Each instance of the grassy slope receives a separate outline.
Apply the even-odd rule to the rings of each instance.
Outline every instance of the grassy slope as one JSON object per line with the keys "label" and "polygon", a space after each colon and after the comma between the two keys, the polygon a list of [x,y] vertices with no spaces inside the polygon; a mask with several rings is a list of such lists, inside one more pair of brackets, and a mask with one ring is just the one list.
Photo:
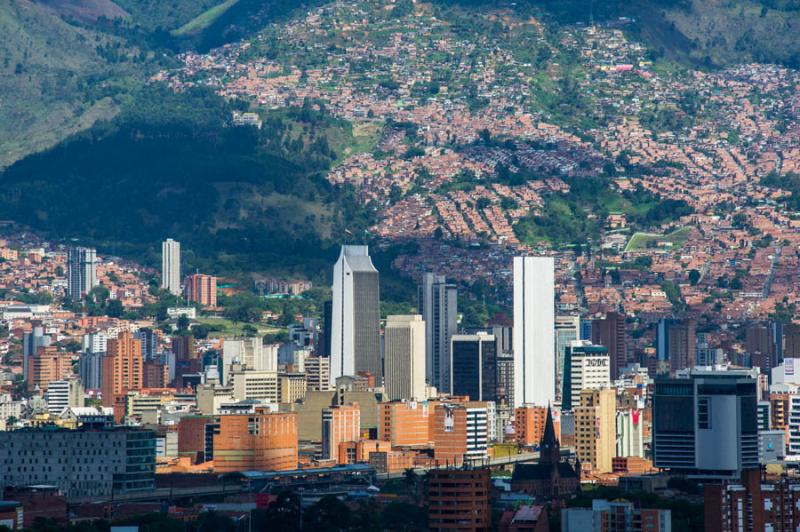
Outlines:
{"label": "grassy slope", "polygon": [[214,7],[220,4],[222,0],[115,0],[116,3],[130,14],[135,23],[150,31],[160,28],[166,31],[172,30],[180,27]]}
{"label": "grassy slope", "polygon": [[225,1],[207,10],[172,32],[176,36],[182,36],[191,34],[201,32],[207,28],[232,7],[240,0],[225,0]]}
{"label": "grassy slope", "polygon": [[680,247],[685,243],[691,230],[688,228],[680,228],[668,234],[663,235],[659,234],[638,232],[633,235],[626,246],[625,252],[641,250],[647,248],[648,243],[653,242],[671,242],[674,247]]}
{"label": "grassy slope", "polygon": [[[131,77],[137,69],[127,62],[111,65],[98,52],[98,47],[109,46],[114,47],[119,41],[96,32],[71,26],[48,8],[26,0],[0,0],[0,168],[31,152],[46,148],[102,118],[111,118],[116,112],[116,106],[111,97],[131,82]],[[89,79],[93,85],[90,91],[85,90]]]}

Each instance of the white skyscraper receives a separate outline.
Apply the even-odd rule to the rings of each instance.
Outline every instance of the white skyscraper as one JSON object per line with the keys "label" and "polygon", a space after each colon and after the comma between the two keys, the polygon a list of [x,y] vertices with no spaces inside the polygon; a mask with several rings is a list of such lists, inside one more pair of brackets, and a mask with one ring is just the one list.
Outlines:
{"label": "white skyscraper", "polygon": [[425,379],[426,367],[426,338],[425,323],[420,315],[392,315],[387,317],[385,332],[385,384],[386,392],[390,400],[398,400],[405,399],[422,400],[426,399],[426,383]]}
{"label": "white skyscraper", "polygon": [[168,290],[172,294],[179,296],[181,295],[181,276],[180,243],[170,238],[162,243],[162,277],[161,288]]}
{"label": "white skyscraper", "polygon": [[92,248],[76,247],[68,248],[67,259],[68,293],[72,300],[80,300],[94,288],[98,283],[96,250]]}
{"label": "white skyscraper", "polygon": [[379,276],[369,256],[367,246],[352,246],[344,245],[334,268],[332,295],[332,319],[330,369],[330,384],[335,385],[336,378],[347,375],[354,375],[360,371],[368,371],[374,375],[378,384],[383,381],[380,341]]}
{"label": "white skyscraper", "polygon": [[453,335],[457,333],[457,287],[453,284],[448,284],[444,276],[437,275],[430,273],[425,273],[420,284],[418,297],[419,309],[426,326],[426,378],[429,384],[436,387],[440,392],[452,392],[449,388],[451,379],[450,364],[450,341]]}
{"label": "white skyscraper", "polygon": [[554,305],[554,259],[550,257],[515,257],[513,264],[514,281],[513,286],[514,321],[513,338],[514,360],[514,406],[518,407],[527,404],[546,406],[555,401],[556,374],[555,370]]}

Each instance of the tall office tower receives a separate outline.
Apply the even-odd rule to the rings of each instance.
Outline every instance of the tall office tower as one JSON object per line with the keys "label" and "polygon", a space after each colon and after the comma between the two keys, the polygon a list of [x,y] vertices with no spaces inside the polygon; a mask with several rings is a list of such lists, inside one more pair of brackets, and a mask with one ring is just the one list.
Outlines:
{"label": "tall office tower", "polygon": [[387,317],[384,338],[385,366],[385,389],[389,399],[394,400],[406,399],[413,400],[426,400],[425,364],[426,360],[426,324],[420,315],[392,315]]}
{"label": "tall office tower", "polygon": [[380,340],[379,275],[370,258],[367,246],[354,246],[344,245],[334,268],[332,295],[333,302],[331,346],[330,385],[335,385],[336,378],[347,375],[354,375],[361,371],[367,371],[374,375],[379,384],[383,379]]}
{"label": "tall office tower", "polygon": [[576,455],[581,462],[591,464],[592,471],[596,473],[612,473],[612,461],[616,451],[616,389],[604,389],[602,390],[582,390],[580,394],[580,405],[574,408],[576,450]]}
{"label": "tall office tower", "polygon": [[73,378],[62,380],[50,382],[45,397],[49,414],[57,416],[61,414],[65,408],[83,407],[84,399],[84,391],[83,387],[78,379]]}
{"label": "tall office tower", "polygon": [[644,411],[636,409],[625,409],[617,412],[616,417],[616,432],[617,436],[616,451],[616,456],[621,457],[645,457],[643,433],[644,431]]}
{"label": "tall office tower", "polygon": [[318,337],[318,344],[316,347],[316,354],[319,356],[329,357],[331,353],[332,317],[332,301],[325,301],[323,304],[323,322],[321,334]]}
{"label": "tall office tower", "polygon": [[124,396],[130,391],[140,390],[143,386],[143,363],[141,342],[133,337],[130,332],[126,331],[119,334],[117,339],[109,339],[107,355],[103,358],[101,387],[103,406],[113,407],[118,398]]}
{"label": "tall office tower", "polygon": [[168,237],[168,239],[162,243],[162,275],[161,288],[162,288],[177,296],[181,296],[180,278],[181,266],[180,247],[180,243]]}
{"label": "tall office tower", "polygon": [[673,473],[695,475],[711,478],[735,478],[740,476],[743,469],[758,467],[757,386],[757,370],[709,370],[696,369],[681,372],[677,378],[656,379],[653,400],[652,442],[654,466],[661,468],[669,468]]}
{"label": "tall office tower", "polygon": [[448,284],[444,276],[426,272],[419,287],[418,302],[419,312],[422,316],[426,327],[426,379],[429,384],[436,387],[440,392],[451,393],[449,388],[450,382],[450,339],[457,331],[457,287],[453,284]]}
{"label": "tall office tower", "polygon": [[67,260],[67,268],[68,294],[72,300],[80,300],[94,288],[98,283],[96,250],[92,248],[76,247],[72,247],[68,249]]}
{"label": "tall office tower", "polygon": [[696,363],[697,355],[696,322],[690,319],[682,320],[669,319],[665,318],[659,322],[657,330],[657,355],[659,361],[668,361],[671,372],[694,367]]}
{"label": "tall office tower", "polygon": [[99,353],[105,353],[107,349],[108,334],[102,332],[86,333],[82,338],[82,349],[84,352]]}
{"label": "tall office tower", "polygon": [[105,356],[105,352],[96,352],[86,351],[80,355],[78,365],[80,378],[86,390],[100,390],[102,386],[102,363]]}
{"label": "tall office tower", "polygon": [[581,321],[579,316],[556,316],[555,322],[556,362],[556,388],[555,392],[557,402],[562,400],[563,385],[564,373],[569,370],[564,363],[566,351],[572,342],[580,339],[580,323]]}
{"label": "tall office tower", "polygon": [[469,396],[470,400],[477,401],[492,401],[497,402],[498,370],[495,336],[485,333],[468,335],[457,334],[451,337],[451,365],[452,369],[450,389],[453,395],[462,396]]}
{"label": "tall office tower", "polygon": [[322,458],[339,462],[339,443],[356,442],[359,440],[360,416],[360,408],[358,404],[352,405],[337,405],[326,408],[322,410]]}
{"label": "tall office tower", "polygon": [[615,312],[606,313],[606,318],[603,319],[593,320],[591,330],[591,340],[593,344],[605,346],[608,350],[611,365],[610,368],[611,379],[614,380],[618,378],[621,371],[627,364],[625,315]]}
{"label": "tall office tower", "polygon": [[585,340],[576,340],[571,343],[567,350],[565,358],[565,370],[562,406],[564,410],[572,409],[574,403],[579,401],[581,391],[585,389],[596,389],[609,388],[611,384],[609,355],[607,347],[595,345]]}
{"label": "tall office tower", "polygon": [[217,307],[217,278],[214,276],[196,273],[186,277],[184,290],[186,298],[189,303],[195,303],[205,307]]}
{"label": "tall office tower", "polygon": [[334,388],[330,382],[330,357],[309,356],[304,361],[307,384],[307,391],[328,391]]}
{"label": "tall office tower", "polygon": [[[142,345],[142,354],[145,361],[155,358],[157,351],[157,337],[153,329],[144,327],[134,333],[134,338],[140,340]],[[174,344],[173,346],[173,352],[174,350]]]}
{"label": "tall office tower", "polygon": [[257,337],[225,338],[223,345],[223,382],[229,383],[229,374],[233,365],[240,365],[245,369],[257,371],[278,372],[278,347],[272,344],[264,345],[262,338]]}
{"label": "tall office tower", "polygon": [[23,376],[26,381],[30,381],[30,358],[36,355],[40,347],[48,347],[51,343],[51,336],[45,334],[40,322],[34,322],[31,332],[23,334]]}
{"label": "tall office tower", "polygon": [[514,406],[518,407],[527,404],[546,406],[554,402],[556,377],[555,365],[554,310],[554,259],[550,257],[515,257],[513,262],[514,282],[514,318],[513,341],[515,365]]}

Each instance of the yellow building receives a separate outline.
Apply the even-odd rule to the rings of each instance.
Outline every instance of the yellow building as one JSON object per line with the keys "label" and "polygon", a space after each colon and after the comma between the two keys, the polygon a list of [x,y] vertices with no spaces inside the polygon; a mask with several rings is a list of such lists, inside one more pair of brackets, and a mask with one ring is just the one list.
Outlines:
{"label": "yellow building", "polygon": [[581,390],[580,399],[580,406],[574,408],[576,454],[582,464],[591,464],[593,473],[612,473],[612,460],[616,452],[616,392],[612,389],[595,390],[591,389]]}

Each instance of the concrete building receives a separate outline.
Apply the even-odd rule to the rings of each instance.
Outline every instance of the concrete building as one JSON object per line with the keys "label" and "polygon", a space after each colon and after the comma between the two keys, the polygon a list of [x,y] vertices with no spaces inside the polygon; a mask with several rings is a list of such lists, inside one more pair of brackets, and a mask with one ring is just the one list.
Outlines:
{"label": "concrete building", "polygon": [[29,429],[0,432],[0,486],[11,487],[38,485],[52,485],[64,492],[68,499],[107,496],[134,491],[151,490],[155,488],[155,435],[151,431],[127,428],[117,428],[106,430],[83,430]]}
{"label": "concrete building", "polygon": [[205,307],[217,307],[217,278],[214,276],[196,273],[189,276],[185,279],[184,287],[185,297],[189,303],[195,303]]}
{"label": "concrete building", "polygon": [[562,532],[671,532],[671,510],[636,508],[633,503],[623,500],[607,501],[609,500],[594,499],[591,508],[565,508],[561,510]]}
{"label": "concrete building", "polygon": [[429,515],[428,529],[433,532],[460,530],[487,531],[491,529],[491,509],[490,505],[491,487],[491,478],[489,469],[435,469],[427,472]]}
{"label": "concrete building", "polygon": [[450,393],[450,339],[457,331],[457,287],[453,284],[448,284],[444,276],[436,275],[432,273],[425,273],[420,284],[418,297],[419,311],[425,323],[426,333],[426,381],[443,393]]}
{"label": "concrete building", "polygon": [[668,362],[669,368],[672,373],[682,369],[692,368],[696,365],[697,355],[696,322],[692,320],[680,320],[665,318],[658,323],[656,343],[658,360]]}
{"label": "concrete building", "polygon": [[654,466],[661,468],[668,468],[673,472],[708,478],[738,478],[744,468],[758,467],[757,389],[755,380],[759,370],[717,370],[696,369],[682,372],[675,378],[656,379],[653,401],[653,414],[652,431]]}
{"label": "concrete building", "polygon": [[460,465],[466,462],[484,460],[487,455],[489,435],[488,404],[480,401],[456,403],[440,403],[435,406],[432,433],[434,444],[434,459],[439,466],[453,465]]}
{"label": "concrete building", "polygon": [[278,376],[278,401],[281,403],[292,403],[306,396],[307,384],[305,373],[280,373]]}
{"label": "concrete building", "polygon": [[97,271],[97,263],[96,250],[92,248],[76,247],[69,247],[67,254],[67,278],[68,286],[67,291],[70,298],[75,301],[80,300],[92,290],[98,284]]}
{"label": "concrete building", "polygon": [[575,449],[577,457],[583,464],[590,464],[593,473],[612,473],[612,461],[616,453],[616,392],[612,388],[603,390],[582,390],[580,396],[580,405],[573,408],[575,423]]}
{"label": "concrete building", "polygon": [[219,433],[213,436],[214,470],[218,473],[238,472],[251,470],[274,471],[296,470],[298,463],[298,454],[297,415],[293,413],[277,413],[265,408],[256,408],[254,413],[225,415],[219,416]]}
{"label": "concrete building", "polygon": [[393,401],[379,404],[378,440],[390,443],[392,448],[399,447],[425,447],[430,445],[432,441],[430,432],[431,416],[432,412],[427,401]]}
{"label": "concrete building", "polygon": [[451,379],[450,388],[453,395],[462,396],[467,396],[474,401],[498,401],[498,368],[495,336],[485,333],[479,333],[470,335],[453,335],[451,339]]}
{"label": "concrete building", "polygon": [[644,411],[635,409],[617,410],[616,419],[616,457],[639,457],[644,458],[645,454],[643,432],[644,434]]}
{"label": "concrete building", "polygon": [[580,339],[580,316],[556,316],[555,321],[555,350],[556,360],[555,364],[556,372],[556,401],[562,401],[564,373],[569,370],[565,364],[565,360],[566,352],[572,342]]}
{"label": "concrete building", "polygon": [[330,357],[310,356],[306,358],[304,363],[307,383],[307,391],[328,391],[332,389],[330,378]]}
{"label": "concrete building", "polygon": [[168,237],[166,241],[162,242],[162,273],[161,288],[164,289],[177,296],[181,296],[181,289],[180,285],[181,279],[181,266],[180,243]]}
{"label": "concrete building", "polygon": [[117,338],[108,340],[108,351],[102,362],[102,381],[101,385],[103,406],[114,407],[118,398],[126,396],[128,392],[140,390],[143,386],[143,359],[141,351],[141,342],[133,337],[130,332],[124,331]]}
{"label": "concrete building", "polygon": [[390,400],[426,400],[426,343],[426,326],[420,315],[393,315],[387,317],[384,336],[385,366],[385,389]]}
{"label": "concrete building", "polygon": [[515,257],[513,265],[514,279],[514,327],[513,331],[514,365],[514,406],[518,407],[527,404],[546,406],[555,401],[556,374],[555,370],[554,305],[554,259],[550,257]]}
{"label": "concrete building", "polygon": [[326,408],[322,411],[322,460],[328,460],[339,461],[339,447],[341,443],[356,442],[360,439],[360,408],[358,404],[352,405],[337,405]]}
{"label": "concrete building", "polygon": [[618,378],[622,369],[627,365],[626,331],[625,324],[625,315],[615,312],[606,313],[605,319],[592,320],[591,333],[592,344],[605,346],[608,350],[610,365],[610,371],[611,379],[614,380]]}
{"label": "concrete building", "polygon": [[84,390],[82,384],[78,379],[73,378],[64,380],[54,381],[50,382],[45,395],[49,413],[56,416],[60,415],[66,408],[77,407],[82,407],[84,404]]}
{"label": "concrete building", "polygon": [[29,391],[39,390],[46,391],[50,383],[54,381],[65,379],[71,374],[72,370],[71,358],[69,354],[65,353],[59,352],[57,346],[39,347],[35,356],[29,358],[29,377],[27,381],[27,386]]}
{"label": "concrete building", "polygon": [[223,383],[230,384],[231,373],[234,366],[239,366],[243,369],[258,371],[277,372],[278,368],[278,345],[265,345],[261,337],[238,337],[236,338],[225,338],[223,345]]}
{"label": "concrete building", "polygon": [[538,445],[541,441],[543,437],[547,421],[548,411],[551,410],[551,419],[554,425],[554,431],[556,436],[560,441],[560,416],[558,411],[553,412],[549,407],[534,406],[522,406],[515,409],[514,425],[516,442],[521,445],[526,446],[531,446]]}
{"label": "concrete building", "polygon": [[261,371],[245,369],[237,365],[233,365],[230,375],[230,382],[233,388],[233,396],[236,401],[252,400],[256,400],[264,403],[275,404],[279,403],[278,374],[276,371]]}
{"label": "concrete building", "polygon": [[50,334],[45,334],[44,329],[40,322],[34,322],[31,332],[25,333],[23,337],[23,377],[28,383],[30,380],[30,359],[37,354],[39,348],[49,346],[52,340]]}
{"label": "concrete building", "polygon": [[562,395],[562,409],[567,410],[572,409],[573,403],[578,401],[582,390],[587,389],[596,389],[609,388],[611,384],[610,373],[610,360],[607,347],[593,344],[585,340],[575,340],[568,346],[565,358],[565,366],[564,391]]}
{"label": "concrete building", "polygon": [[367,371],[376,377],[378,382],[382,382],[383,372],[381,356],[380,335],[379,274],[373,265],[366,246],[347,246],[342,246],[341,254],[334,267],[332,294],[333,301],[332,310],[331,352],[330,363],[330,383],[334,386],[336,378],[347,375],[354,375],[361,371]]}

